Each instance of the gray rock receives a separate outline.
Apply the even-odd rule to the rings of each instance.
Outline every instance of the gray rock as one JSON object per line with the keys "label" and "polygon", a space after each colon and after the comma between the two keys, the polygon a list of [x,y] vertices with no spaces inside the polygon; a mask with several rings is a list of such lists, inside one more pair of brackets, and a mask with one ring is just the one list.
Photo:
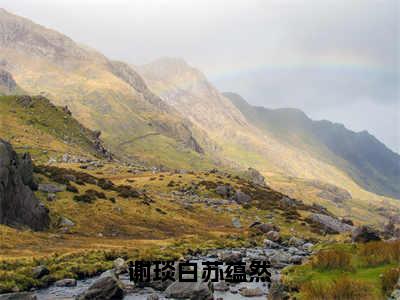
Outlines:
{"label": "gray rock", "polygon": [[264,293],[261,289],[257,287],[255,288],[251,288],[245,287],[239,291],[240,295],[242,295],[244,297],[259,297],[264,295]]}
{"label": "gray rock", "polygon": [[381,240],[379,232],[371,227],[367,225],[362,225],[364,226],[357,227],[352,233],[352,240],[353,242],[357,242],[364,243],[372,241],[377,241]]}
{"label": "gray rock", "polygon": [[267,231],[266,237],[270,240],[274,242],[276,242],[280,240],[280,236],[279,232],[273,230],[268,232]]}
{"label": "gray rock", "polygon": [[55,282],[55,285],[59,287],[72,287],[77,285],[77,281],[75,279],[71,278],[67,278],[65,279],[59,280]]}
{"label": "gray rock", "polygon": [[280,248],[280,245],[279,244],[272,241],[268,239],[265,239],[264,242],[264,246],[267,248],[276,249]]}
{"label": "gray rock", "polygon": [[242,227],[241,223],[239,219],[234,217],[233,219],[232,217],[232,225],[236,228],[242,228]]}
{"label": "gray rock", "polygon": [[37,199],[32,190],[32,187],[35,187],[33,182],[32,163],[29,155],[18,156],[10,144],[0,139],[0,224],[15,226],[27,226],[34,230],[43,230],[48,228],[50,221],[47,208]]}
{"label": "gray rock", "polygon": [[277,226],[272,224],[264,223],[265,224],[261,224],[254,227],[255,228],[260,231],[264,233],[267,233],[271,231],[275,231],[279,232],[280,230],[281,229]]}
{"label": "gray rock", "polygon": [[56,193],[61,192],[66,190],[66,186],[65,185],[61,185],[55,184],[48,183],[44,184],[39,184],[38,189],[40,191],[50,193]]}
{"label": "gray rock", "polygon": [[289,246],[300,247],[304,245],[305,243],[305,241],[299,238],[293,236],[289,239],[288,244]]}
{"label": "gray rock", "polygon": [[20,292],[16,293],[12,293],[2,294],[0,296],[0,300],[37,300],[37,297],[33,294],[35,293],[27,292]]}
{"label": "gray rock", "polygon": [[127,264],[123,258],[118,258],[113,261],[113,264],[116,274],[119,274],[126,273],[128,268]]}
{"label": "gray rock", "polygon": [[252,200],[250,196],[243,192],[239,190],[237,190],[234,199],[238,204],[244,204],[248,203]]}
{"label": "gray rock", "polygon": [[242,261],[243,257],[242,253],[238,252],[222,252],[224,253],[220,253],[219,256],[220,260],[225,263],[238,263]]}
{"label": "gray rock", "polygon": [[224,281],[219,281],[221,282],[214,283],[213,288],[214,286],[214,291],[220,291],[224,292],[229,290],[229,285]]}
{"label": "gray rock", "polygon": [[305,243],[302,247],[303,250],[309,252],[311,252],[313,247],[314,247],[314,244],[312,243]]}
{"label": "gray rock", "polygon": [[211,283],[206,283],[201,281],[195,282],[180,282],[176,281],[168,287],[165,291],[165,295],[170,298],[180,299],[203,300],[209,300],[213,299],[213,292]]}
{"label": "gray rock", "polygon": [[229,185],[219,185],[218,187],[217,185],[215,192],[219,195],[225,198],[228,198],[232,196],[234,192],[233,188]]}
{"label": "gray rock", "polygon": [[291,256],[289,259],[289,263],[294,264],[301,264],[303,260],[303,256],[295,255]]}
{"label": "gray rock", "polygon": [[150,300],[159,300],[159,296],[156,294],[152,294],[146,297],[148,298],[145,299]]}
{"label": "gray rock", "polygon": [[248,168],[246,174],[250,179],[250,181],[257,185],[266,186],[265,177],[257,170],[253,168]]}
{"label": "gray rock", "polygon": [[41,265],[42,266],[38,266],[34,268],[33,267],[32,274],[33,278],[38,279],[42,278],[44,276],[49,274],[50,272],[46,267]]}
{"label": "gray rock", "polygon": [[65,217],[61,217],[59,224],[59,226],[64,227],[71,227],[75,226],[75,223],[69,219]]}
{"label": "gray rock", "polygon": [[116,300],[123,299],[124,293],[122,287],[122,283],[114,275],[110,274],[108,275],[102,276],[98,279],[83,293],[76,298],[79,300],[90,300],[111,299]]}
{"label": "gray rock", "polygon": [[313,223],[321,227],[321,229],[328,233],[337,234],[335,233],[340,233],[353,230],[353,226],[343,223],[340,220],[327,215],[319,214],[311,214],[307,219],[308,221]]}

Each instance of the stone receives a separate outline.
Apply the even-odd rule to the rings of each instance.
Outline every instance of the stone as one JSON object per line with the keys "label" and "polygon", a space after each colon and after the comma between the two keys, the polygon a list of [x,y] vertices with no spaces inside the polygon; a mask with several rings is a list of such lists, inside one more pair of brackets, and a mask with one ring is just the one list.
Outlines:
{"label": "stone", "polygon": [[257,287],[255,288],[251,288],[245,287],[239,291],[240,295],[242,295],[244,297],[259,297],[264,295],[264,293],[261,289]]}
{"label": "stone", "polygon": [[152,294],[146,297],[148,298],[145,299],[150,300],[159,300],[159,296],[156,294]]}
{"label": "stone", "polygon": [[52,193],[48,193],[47,197],[47,201],[55,201],[56,199],[56,194]]}
{"label": "stone", "polygon": [[285,300],[290,298],[288,293],[285,290],[285,286],[280,282],[276,282],[274,281],[271,285],[269,292],[268,299],[271,300]]}
{"label": "stone", "polygon": [[71,227],[75,226],[75,223],[69,219],[65,217],[61,217],[60,219],[59,226],[64,227]]}
{"label": "stone", "polygon": [[213,288],[214,286],[214,291],[219,291],[224,292],[229,290],[229,285],[224,281],[219,281],[221,282],[214,283]]}
{"label": "stone", "polygon": [[61,185],[55,184],[48,183],[44,184],[39,184],[38,189],[40,191],[50,193],[56,193],[61,192],[66,190],[66,186],[65,185]]}
{"label": "stone", "polygon": [[176,281],[168,287],[165,291],[165,295],[170,298],[180,299],[203,300],[209,300],[213,299],[213,292],[211,283],[201,282],[203,281],[193,282],[180,282]]}
{"label": "stone", "polygon": [[219,256],[220,260],[225,263],[238,263],[242,261],[243,255],[239,252],[222,252],[224,253],[220,253]]}
{"label": "stone", "polygon": [[314,213],[309,216],[306,220],[307,220],[307,222],[315,224],[327,233],[332,234],[342,233],[348,231],[352,231],[354,227],[350,225],[343,223],[338,219],[327,215]]}
{"label": "stone", "polygon": [[35,293],[27,292],[16,292],[18,293],[14,293],[0,294],[0,300],[35,300],[39,299],[33,294]]}
{"label": "stone", "polygon": [[303,257],[298,255],[294,255],[289,258],[289,263],[294,264],[301,264],[303,260]]}
{"label": "stone", "polygon": [[220,185],[216,187],[215,192],[219,195],[225,198],[228,198],[232,196],[234,191],[232,187],[229,185]]}
{"label": "stone", "polygon": [[77,297],[77,300],[88,300],[107,299],[111,299],[116,300],[123,299],[124,293],[122,287],[122,283],[118,280],[116,276],[112,274],[101,276],[101,277],[94,281],[90,287],[84,292]]}
{"label": "stone", "polygon": [[236,228],[242,228],[242,226],[240,220],[240,219],[234,217],[233,219],[232,217],[232,225]]}
{"label": "stone", "polygon": [[379,232],[371,227],[372,226],[364,225],[359,227],[358,227],[353,231],[352,236],[352,240],[353,242],[366,243],[372,241],[377,241],[381,240]]}
{"label": "stone", "polygon": [[32,274],[33,278],[38,279],[42,278],[44,276],[49,274],[50,272],[46,267],[41,265],[42,266],[38,266],[34,268],[33,267]]}
{"label": "stone", "polygon": [[301,239],[296,237],[291,237],[288,242],[288,244],[289,246],[300,247],[304,245],[305,244],[304,240]]}
{"label": "stone", "polygon": [[246,174],[250,179],[250,181],[257,185],[266,186],[265,178],[259,171],[255,169],[250,167],[247,171]]}
{"label": "stone", "polygon": [[311,252],[313,247],[314,247],[314,244],[312,243],[305,243],[302,247],[303,250],[309,252]]}
{"label": "stone", "polygon": [[250,196],[243,192],[239,190],[237,190],[234,199],[238,204],[244,204],[248,203],[252,200]]}
{"label": "stone", "polygon": [[77,281],[75,279],[71,278],[65,278],[67,279],[62,279],[55,282],[55,285],[58,287],[72,287],[77,285]]}
{"label": "stone", "polygon": [[32,190],[35,187],[33,182],[32,163],[29,155],[18,156],[10,144],[0,139],[0,224],[19,227],[20,226],[26,226],[34,230],[43,230],[48,228],[50,223],[49,212],[47,208],[38,200]]}
{"label": "stone", "polygon": [[113,265],[116,272],[118,274],[126,273],[128,268],[127,264],[123,258],[118,258],[113,261]]}
{"label": "stone", "polygon": [[270,240],[274,242],[276,242],[280,240],[280,236],[279,232],[273,230],[268,232],[267,231],[266,237]]}
{"label": "stone", "polygon": [[265,248],[277,249],[281,247],[280,246],[279,244],[267,239],[266,240],[265,238],[264,243]]}

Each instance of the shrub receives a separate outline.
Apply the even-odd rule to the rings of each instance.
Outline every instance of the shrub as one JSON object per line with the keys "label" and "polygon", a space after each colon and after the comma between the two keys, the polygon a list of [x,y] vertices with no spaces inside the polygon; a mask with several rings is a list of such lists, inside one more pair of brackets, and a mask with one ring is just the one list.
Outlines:
{"label": "shrub", "polygon": [[303,295],[305,299],[320,300],[330,299],[339,300],[357,300],[361,299],[366,300],[370,300],[377,299],[377,297],[373,296],[372,290],[372,286],[370,284],[357,280],[352,279],[347,277],[343,277],[328,283],[322,283],[319,281],[314,281],[308,282],[301,287],[300,291]]}
{"label": "shrub", "polygon": [[392,291],[394,288],[397,282],[400,277],[400,268],[392,268],[390,269],[385,271],[382,276],[381,278],[382,290],[385,295],[389,295]]}
{"label": "shrub", "polygon": [[331,250],[322,250],[317,253],[313,258],[312,263],[312,267],[318,269],[340,269],[351,270],[351,255],[343,250],[337,250],[333,249]]}

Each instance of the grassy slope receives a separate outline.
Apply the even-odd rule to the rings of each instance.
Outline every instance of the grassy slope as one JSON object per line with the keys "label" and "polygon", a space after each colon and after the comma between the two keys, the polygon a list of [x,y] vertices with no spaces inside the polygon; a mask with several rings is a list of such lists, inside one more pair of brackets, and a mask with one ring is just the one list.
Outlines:
{"label": "grassy slope", "polygon": [[93,143],[93,133],[84,127],[71,116],[66,113],[60,108],[54,106],[46,99],[42,97],[34,97],[32,107],[25,107],[18,102],[16,96],[0,96],[0,137],[11,142],[18,151],[29,151],[36,160],[42,161],[46,161],[51,157],[56,157],[60,156],[64,153],[89,157],[94,157],[96,154]]}

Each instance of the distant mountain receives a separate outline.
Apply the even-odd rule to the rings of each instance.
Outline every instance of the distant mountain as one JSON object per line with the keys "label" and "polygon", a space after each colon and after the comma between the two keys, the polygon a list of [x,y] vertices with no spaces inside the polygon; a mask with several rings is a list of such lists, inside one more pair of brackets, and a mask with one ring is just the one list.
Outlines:
{"label": "distant mountain", "polygon": [[[67,105],[77,119],[89,128],[102,131],[104,140],[112,147],[113,151],[129,159],[145,161],[151,164],[164,164],[177,167],[189,167],[196,162],[207,165],[207,158],[203,156],[202,140],[206,135],[192,126],[191,122],[183,117],[173,108],[151,92],[142,79],[130,66],[121,62],[111,61],[98,52],[79,45],[69,38],[53,30],[44,27],[0,9],[0,68],[11,74],[23,90],[30,94],[45,96],[57,105]],[[4,83],[11,89],[13,82]],[[176,161],[176,157],[181,157],[181,162]]]}
{"label": "distant mountain", "polygon": [[312,153],[317,157],[336,166],[345,172],[362,187],[369,191],[379,194],[400,198],[400,156],[389,149],[373,136],[365,131],[357,133],[347,129],[343,125],[325,121],[314,121],[309,118],[302,111],[290,108],[278,109],[270,109],[250,105],[239,95],[232,93],[224,93],[232,102],[246,117],[247,121],[262,130],[271,134],[283,143],[288,144]]}

